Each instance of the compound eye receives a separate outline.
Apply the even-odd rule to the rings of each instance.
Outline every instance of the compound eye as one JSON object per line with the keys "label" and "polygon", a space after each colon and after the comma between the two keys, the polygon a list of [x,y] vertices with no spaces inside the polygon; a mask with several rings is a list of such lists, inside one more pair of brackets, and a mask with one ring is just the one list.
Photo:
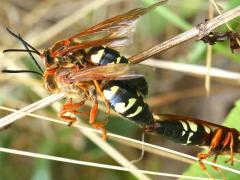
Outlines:
{"label": "compound eye", "polygon": [[44,60],[42,61],[44,61],[44,65],[48,68],[51,68],[54,64],[54,58],[52,56],[50,49],[47,50],[43,53],[44,57],[43,56]]}

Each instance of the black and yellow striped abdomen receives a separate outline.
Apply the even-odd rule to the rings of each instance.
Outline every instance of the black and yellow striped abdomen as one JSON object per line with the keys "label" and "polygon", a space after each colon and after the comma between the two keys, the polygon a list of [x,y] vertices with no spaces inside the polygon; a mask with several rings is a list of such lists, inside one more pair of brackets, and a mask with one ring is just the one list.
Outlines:
{"label": "black and yellow striped abdomen", "polygon": [[[148,106],[143,100],[144,96],[148,94],[148,87],[145,78],[141,77],[136,79],[127,80],[109,81],[103,83],[102,88],[105,98],[109,101],[111,108],[121,115],[138,123],[142,125],[148,125],[153,124],[153,118]],[[115,64],[122,63],[129,63],[127,58],[121,56],[119,52],[110,48],[101,46],[97,46],[92,48],[87,51],[86,56],[86,60],[91,62],[97,65]]]}
{"label": "black and yellow striped abdomen", "polygon": [[86,59],[91,62],[98,65],[104,65],[114,63],[118,64],[119,63],[128,63],[128,59],[123,56],[121,56],[119,52],[113,49],[106,47],[101,46],[97,46],[89,49],[86,54]]}
{"label": "black and yellow striped abdomen", "polygon": [[138,93],[136,89],[131,88],[121,81],[110,81],[103,85],[103,92],[106,99],[109,100],[112,109],[113,109],[120,114],[125,117],[141,125],[149,125],[153,124],[153,118],[148,106],[144,101],[142,96]]}
{"label": "black and yellow striped abdomen", "polygon": [[169,138],[174,141],[185,145],[206,145],[206,146],[210,145],[214,132],[208,125],[202,123],[183,116],[169,115],[165,114],[167,115],[161,114],[163,115],[154,115],[155,122],[154,125],[153,132]]}

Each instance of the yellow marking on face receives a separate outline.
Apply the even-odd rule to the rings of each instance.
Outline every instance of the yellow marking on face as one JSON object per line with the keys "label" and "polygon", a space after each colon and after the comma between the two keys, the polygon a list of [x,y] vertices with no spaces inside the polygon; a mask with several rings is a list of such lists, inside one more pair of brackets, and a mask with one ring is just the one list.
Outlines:
{"label": "yellow marking on face", "polygon": [[207,134],[210,134],[211,132],[211,130],[208,126],[204,125],[203,124],[204,129]]}
{"label": "yellow marking on face", "polygon": [[193,141],[190,141],[190,138],[195,134],[192,132],[190,132],[188,136],[187,142],[185,143],[189,144]]}
{"label": "yellow marking on face", "polygon": [[128,100],[128,104],[125,108],[125,103],[124,102],[118,103],[116,103],[115,107],[114,107],[116,111],[120,113],[124,113],[125,112],[133,106],[136,101],[136,99],[135,98],[131,98]]}
{"label": "yellow marking on face", "polygon": [[121,60],[121,56],[116,59],[116,63],[120,63]]}
{"label": "yellow marking on face", "polygon": [[130,118],[136,116],[137,115],[142,111],[143,107],[142,106],[138,106],[137,110],[133,113],[127,116],[126,117]]}
{"label": "yellow marking on face", "polygon": [[104,53],[104,49],[102,49],[98,51],[97,54],[91,55],[91,61],[98,64],[100,61]]}
{"label": "yellow marking on face", "polygon": [[184,130],[187,131],[188,131],[188,127],[186,122],[180,120],[180,121],[182,125]]}
{"label": "yellow marking on face", "polygon": [[196,132],[198,127],[196,123],[189,121],[188,122],[188,123],[190,127],[190,129],[194,132]]}
{"label": "yellow marking on face", "polygon": [[111,99],[114,94],[118,91],[119,87],[118,86],[114,86],[109,89],[111,90],[104,90],[103,93],[106,99],[109,100]]}

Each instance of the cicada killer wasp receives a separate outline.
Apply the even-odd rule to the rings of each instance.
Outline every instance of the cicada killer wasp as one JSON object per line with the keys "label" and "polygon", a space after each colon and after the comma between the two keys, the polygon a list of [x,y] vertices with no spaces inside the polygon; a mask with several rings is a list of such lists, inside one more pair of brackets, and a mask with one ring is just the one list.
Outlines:
{"label": "cicada killer wasp", "polygon": [[200,166],[209,177],[212,178],[210,174],[207,171],[204,165],[201,160],[205,159],[211,156],[214,156],[213,162],[216,162],[219,155],[228,154],[230,155],[230,159],[225,162],[230,162],[233,166],[234,158],[234,153],[240,153],[240,132],[234,128],[230,128],[212,123],[198,119],[184,116],[164,114],[157,115],[153,114],[154,121],[154,125],[147,127],[146,131],[169,138],[175,142],[180,143],[184,145],[191,145],[204,146],[209,147],[208,153],[199,153],[197,156],[199,159]]}
{"label": "cicada killer wasp", "polygon": [[[110,107],[125,117],[145,126],[153,124],[153,118],[148,106],[143,99],[148,92],[148,87],[145,78],[140,74],[136,74],[132,69],[127,58],[121,55],[117,49],[126,46],[130,43],[131,37],[136,27],[136,23],[139,17],[166,2],[162,1],[145,8],[138,8],[106,20],[79,33],[67,39],[58,41],[49,48],[45,49],[42,54],[21,38],[21,36],[14,33],[8,29],[8,32],[22,42],[26,49],[8,49],[3,52],[16,51],[26,51],[34,58],[31,53],[35,53],[40,56],[46,68],[42,75],[45,87],[51,92],[65,92],[67,100],[65,104],[61,107],[59,114],[63,119],[68,121],[70,125],[76,121],[75,115],[86,100],[90,100],[92,104],[89,123],[94,127],[103,130],[103,138],[106,139],[106,131],[103,122],[95,122],[98,108],[98,94],[103,98],[107,107],[107,112],[110,113]],[[22,71],[12,70],[5,70],[4,72],[28,72],[40,74],[38,72],[26,70]],[[84,37],[96,37],[96,34],[104,37],[88,40],[80,40]],[[38,64],[36,63],[41,71],[42,71]]]}

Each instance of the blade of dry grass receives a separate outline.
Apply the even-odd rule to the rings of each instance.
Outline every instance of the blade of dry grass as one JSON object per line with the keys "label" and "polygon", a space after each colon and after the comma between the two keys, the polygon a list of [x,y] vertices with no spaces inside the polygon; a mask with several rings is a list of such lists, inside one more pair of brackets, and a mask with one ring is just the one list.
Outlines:
{"label": "blade of dry grass", "polygon": [[62,94],[54,94],[38,101],[31,104],[23,108],[19,111],[15,112],[0,119],[0,128],[2,128],[8,125],[21,118],[25,116],[22,112],[26,112],[30,113],[38,109],[44,108],[45,107],[50,104],[63,98],[64,98],[64,93],[60,93]]}
{"label": "blade of dry grass", "polygon": [[[207,45],[207,51],[206,64],[207,70],[205,78],[205,86],[207,97],[209,97],[210,92],[211,78],[210,74],[212,63],[212,52],[213,50],[211,45]],[[213,6],[211,2],[209,2],[209,8],[208,19],[212,19],[214,15],[214,10]]]}
{"label": "blade of dry grass", "polygon": [[[153,59],[148,59],[147,61],[140,63],[142,64],[153,67],[176,71],[199,76],[203,77],[206,75],[207,71],[207,70],[206,66],[197,65],[191,64],[180,63],[174,62],[165,61]],[[233,80],[235,83],[239,84],[240,80],[240,73],[224,70],[217,68],[212,67],[210,70],[210,76],[213,78],[220,78],[229,80]]]}
{"label": "blade of dry grass", "polygon": [[[60,94],[54,94],[34,103],[25,107],[20,110],[13,113],[0,119],[0,128],[1,128],[23,117],[27,115],[24,112],[30,113],[36,110],[44,107],[54,102],[63,98],[64,98],[64,94],[62,93]],[[120,153],[110,145],[104,141],[98,136],[93,132],[88,132],[90,131],[83,130],[82,133],[90,139],[104,151],[114,159],[120,164],[125,167],[128,167],[133,169],[137,169],[137,167],[132,164]],[[149,178],[143,174],[140,174],[132,172],[134,176],[135,176],[140,179],[149,180]],[[78,124],[79,122],[75,123]]]}
{"label": "blade of dry grass", "polygon": [[[110,133],[106,134],[110,137],[114,137],[118,139],[124,140],[125,144],[127,142],[133,142],[138,144],[142,147],[143,144],[145,149],[146,145],[147,146],[157,150],[159,151],[163,151],[168,153],[183,157],[191,160],[198,161],[200,160],[196,157],[192,156],[179,152],[166,148],[147,143],[133,139]],[[211,162],[204,160],[202,160],[203,163],[220,168],[234,173],[240,174],[240,171],[221,165]],[[79,130],[84,131],[87,133],[98,132],[96,133],[100,133],[102,132],[95,129],[84,127],[78,124],[74,124],[73,126],[79,128]],[[38,115],[37,118],[40,118],[45,120],[49,120],[52,122],[60,123],[61,124],[67,124],[63,122],[55,119],[47,118],[43,117]],[[14,110],[25,116],[28,115],[34,117],[36,117],[37,116],[29,113],[22,112],[21,110],[19,110],[21,111]],[[0,108],[5,109],[10,109],[8,108],[0,107]],[[132,166],[128,166],[126,167],[131,167],[132,169]]]}
{"label": "blade of dry grass", "polygon": [[[151,147],[151,145],[147,143],[144,143],[144,150],[146,151],[157,155],[166,157],[171,158],[175,160],[190,164],[194,162],[193,160],[187,159],[178,155],[172,154],[167,153],[166,151],[162,151],[161,149],[157,149],[153,147]],[[140,144],[141,141],[133,139],[115,134],[111,133],[107,133],[107,138],[128,146],[134,147],[135,148],[142,149],[142,144]],[[45,120],[56,123],[62,124],[67,126],[68,123],[64,121],[59,120],[34,114],[25,112],[20,112],[25,115],[40,119]],[[74,124],[72,126],[77,128],[81,130],[86,130],[86,132],[94,132],[100,134],[102,133],[102,131],[95,129],[91,128],[88,126],[81,124],[82,125]],[[18,111],[13,109],[1,106],[0,105],[0,109],[12,112],[18,112]]]}
{"label": "blade of dry grass", "polygon": [[108,169],[112,170],[116,170],[121,171],[130,172],[134,174],[145,174],[158,176],[169,177],[182,178],[186,179],[190,179],[205,180],[210,178],[195,177],[179,175],[177,174],[164,173],[151,171],[135,169],[117,166],[115,166],[107,164],[103,164],[91,162],[77,160],[66,158],[48,155],[37,153],[30,152],[28,151],[24,151],[13,149],[6,148],[0,147],[0,151],[2,152],[29,157],[39,158],[44,159],[56,161],[73,164],[88,166],[93,167]]}

